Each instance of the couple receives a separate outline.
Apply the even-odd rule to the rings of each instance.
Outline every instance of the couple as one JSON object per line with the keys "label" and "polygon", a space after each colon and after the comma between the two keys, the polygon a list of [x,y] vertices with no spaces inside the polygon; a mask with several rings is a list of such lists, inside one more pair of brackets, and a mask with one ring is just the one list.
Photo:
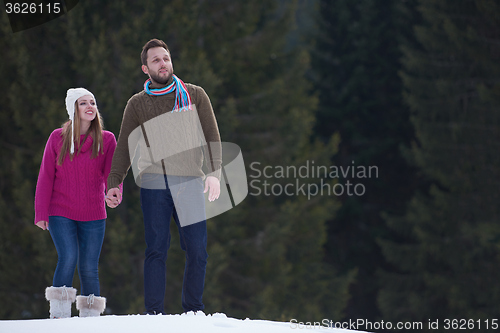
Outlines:
{"label": "couple", "polygon": [[[66,98],[66,108],[70,119],[61,128],[54,130],[47,141],[40,169],[35,196],[35,224],[44,230],[49,230],[58,254],[58,260],[51,287],[46,288],[45,296],[50,303],[50,318],[71,317],[71,305],[75,301],[80,317],[98,316],[105,311],[106,299],[101,297],[98,273],[98,263],[104,237],[106,213],[105,203],[112,208],[118,207],[122,199],[122,183],[135,157],[130,147],[129,137],[135,129],[139,129],[161,117],[197,112],[204,142],[209,144],[208,149],[192,149],[183,156],[177,164],[171,160],[149,161],[148,167],[140,169],[140,177],[145,183],[155,186],[141,186],[141,205],[144,219],[146,246],[144,269],[144,291],[146,314],[164,314],[167,251],[170,244],[170,220],[173,215],[179,231],[181,247],[187,253],[182,294],[182,304],[184,311],[200,311],[204,309],[202,298],[207,260],[207,231],[205,218],[183,224],[180,210],[186,211],[186,204],[181,209],[179,201],[187,202],[188,211],[204,211],[204,193],[208,192],[209,202],[220,196],[220,169],[222,161],[219,131],[209,98],[201,87],[185,83],[174,75],[170,52],[166,44],[159,39],[152,39],[145,44],[141,53],[142,71],[149,76],[142,91],[131,97],[125,108],[118,143],[111,132],[104,131],[94,95],[84,88],[69,89]],[[76,296],[76,289],[72,287],[74,271],[77,264],[81,287],[81,295]],[[152,151],[154,138],[144,134],[147,150]],[[163,142],[163,150],[178,144],[182,137],[170,142]],[[203,154],[209,174],[202,183],[205,174],[202,170]]]}

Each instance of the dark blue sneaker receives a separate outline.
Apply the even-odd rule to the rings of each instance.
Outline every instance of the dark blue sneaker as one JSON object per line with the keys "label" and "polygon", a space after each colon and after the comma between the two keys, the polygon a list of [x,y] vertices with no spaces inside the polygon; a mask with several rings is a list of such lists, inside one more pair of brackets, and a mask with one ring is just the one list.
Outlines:
{"label": "dark blue sneaker", "polygon": [[147,311],[142,314],[147,315],[165,315],[166,313],[162,311],[160,312],[156,312],[158,311],[150,310],[152,311]]}

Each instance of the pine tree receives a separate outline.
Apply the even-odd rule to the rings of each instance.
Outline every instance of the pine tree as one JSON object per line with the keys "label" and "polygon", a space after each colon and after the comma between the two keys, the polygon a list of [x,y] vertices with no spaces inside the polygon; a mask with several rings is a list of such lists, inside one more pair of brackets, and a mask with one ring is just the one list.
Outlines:
{"label": "pine tree", "polygon": [[[499,24],[500,5],[494,1],[480,0],[440,1],[420,0],[418,7],[424,22],[414,29],[420,45],[404,44],[404,66],[403,79],[406,90],[405,98],[412,111],[412,119],[418,139],[411,148],[410,157],[433,184],[427,192],[422,192],[413,198],[404,218],[389,218],[389,225],[407,240],[403,243],[383,242],[384,254],[398,272],[382,274],[384,285],[378,301],[385,318],[393,320],[418,320],[441,319],[466,318],[482,320],[496,317],[500,292],[494,277],[498,275],[497,261],[499,254],[498,200],[499,164],[497,145],[499,132],[499,116],[496,110],[500,97],[498,78],[500,71],[498,45],[500,39]],[[484,320],[481,329],[486,328]]]}
{"label": "pine tree", "polygon": [[319,95],[319,102],[315,132],[318,137],[327,139],[334,133],[340,134],[339,152],[332,159],[332,164],[344,168],[353,166],[376,167],[377,171],[365,178],[341,177],[338,182],[364,185],[363,195],[341,195],[342,205],[337,215],[328,222],[327,260],[341,270],[358,269],[358,274],[355,283],[351,286],[352,298],[346,311],[347,318],[375,320],[380,315],[376,302],[378,289],[376,272],[386,265],[378,244],[378,238],[393,238],[382,217],[383,213],[402,214],[415,186],[413,170],[400,154],[400,146],[409,143],[413,133],[409,119],[408,107],[403,104],[401,82],[397,72],[401,70],[399,45],[402,38],[411,33],[411,27],[408,23],[408,14],[404,12],[399,1],[373,0],[351,1],[319,1],[317,26],[312,41],[313,70],[310,76]]}

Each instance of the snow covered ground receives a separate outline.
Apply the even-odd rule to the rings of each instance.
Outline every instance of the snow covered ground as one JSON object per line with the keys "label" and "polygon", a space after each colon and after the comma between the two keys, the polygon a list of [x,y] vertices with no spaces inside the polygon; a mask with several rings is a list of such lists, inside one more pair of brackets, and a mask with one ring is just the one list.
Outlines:
{"label": "snow covered ground", "polygon": [[269,333],[318,332],[332,332],[337,333],[360,332],[356,331],[314,326],[300,326],[296,323],[246,319],[244,320],[229,318],[224,314],[217,313],[212,315],[195,315],[191,314],[181,315],[159,315],[155,316],[145,315],[139,315],[117,316],[113,315],[90,318],[83,318],[75,317],[63,319],[24,320],[0,321],[0,333],[64,333],[68,332],[75,333],[183,333]]}

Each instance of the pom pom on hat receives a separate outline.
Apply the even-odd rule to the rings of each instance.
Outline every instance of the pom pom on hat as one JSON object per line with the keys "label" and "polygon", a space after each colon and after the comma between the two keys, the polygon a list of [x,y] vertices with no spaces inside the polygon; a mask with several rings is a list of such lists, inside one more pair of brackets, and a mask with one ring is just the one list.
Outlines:
{"label": "pom pom on hat", "polygon": [[74,123],[75,107],[75,103],[80,97],[88,95],[92,96],[92,97],[97,104],[95,97],[91,92],[84,88],[70,88],[67,92],[65,103],[66,103],[66,107],[69,118],[72,122],[72,134],[73,139],[71,142],[70,154],[74,154]]}

